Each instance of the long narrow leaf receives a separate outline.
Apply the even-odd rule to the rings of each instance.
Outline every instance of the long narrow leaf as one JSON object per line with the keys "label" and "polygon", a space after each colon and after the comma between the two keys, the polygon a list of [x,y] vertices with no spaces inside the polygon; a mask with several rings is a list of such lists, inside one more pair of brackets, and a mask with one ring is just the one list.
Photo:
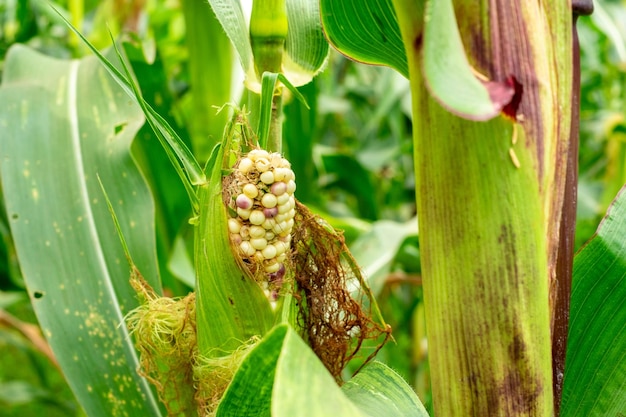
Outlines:
{"label": "long narrow leaf", "polygon": [[393,68],[408,78],[408,66],[404,46],[396,18],[394,8],[391,0],[370,0],[359,2],[327,0],[321,0],[320,5],[322,22],[328,39],[335,48],[352,59],[369,64],[385,65]]}
{"label": "long narrow leaf", "polygon": [[139,109],[130,103],[116,83],[93,57],[77,61],[62,61],[50,58],[19,45],[11,49],[7,58],[0,98],[0,136],[2,140],[2,183],[19,261],[39,322],[77,398],[89,416],[145,415],[161,416],[160,407],[146,381],[136,374],[137,358],[122,316],[137,305],[134,292],[128,283],[129,270],[97,178],[101,178],[113,203],[133,259],[154,288],[159,289],[153,225],[154,210],[149,190],[128,152],[130,143],[143,122]]}
{"label": "long narrow leaf", "polygon": [[[139,104],[155,133],[161,142],[166,152],[173,152],[184,169],[180,169],[177,162],[173,156],[170,156],[189,194],[191,201],[197,204],[192,189],[192,185],[203,184],[206,180],[202,169],[189,149],[182,140],[166,121],[142,98],[137,85],[134,81],[126,65],[121,66],[126,75],[114,66],[79,32],[64,18],[63,18],[73,32],[80,37],[101,62],[114,79],[118,82],[124,91]],[[119,55],[119,51],[114,42],[115,49]]]}
{"label": "long narrow leaf", "polygon": [[626,240],[626,187],[622,190],[607,213],[595,236],[575,257],[571,301],[571,316],[561,413],[562,417],[620,416],[626,414]]}

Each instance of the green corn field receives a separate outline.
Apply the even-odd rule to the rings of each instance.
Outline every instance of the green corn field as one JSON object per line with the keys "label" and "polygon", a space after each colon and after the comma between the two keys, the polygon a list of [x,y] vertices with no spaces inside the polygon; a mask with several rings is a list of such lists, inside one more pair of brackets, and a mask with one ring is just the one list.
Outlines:
{"label": "green corn field", "polygon": [[514,2],[435,0],[142,0],[1,0],[0,5],[0,157],[2,254],[0,287],[0,416],[361,417],[535,416],[540,417],[626,416],[626,75],[626,4],[623,0]]}

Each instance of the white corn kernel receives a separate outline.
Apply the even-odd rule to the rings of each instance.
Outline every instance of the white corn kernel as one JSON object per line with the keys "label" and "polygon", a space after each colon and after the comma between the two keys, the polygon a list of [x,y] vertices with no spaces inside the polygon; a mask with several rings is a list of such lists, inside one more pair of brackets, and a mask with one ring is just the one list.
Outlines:
{"label": "white corn kernel", "polygon": [[284,214],[288,213],[291,209],[289,202],[286,203],[278,206],[278,213],[280,214]]}
{"label": "white corn kernel", "polygon": [[274,179],[276,182],[280,181],[284,181],[288,170],[284,168],[276,168],[274,171]]}
{"label": "white corn kernel", "polygon": [[231,218],[229,219],[228,220],[228,228],[230,233],[237,234],[240,232],[242,225],[237,219]]}
{"label": "white corn kernel", "polygon": [[264,237],[266,233],[266,231],[263,227],[256,225],[252,225],[249,230],[249,234],[251,238],[257,238]]}
{"label": "white corn kernel", "polygon": [[263,250],[266,246],[267,248],[267,240],[263,238],[254,238],[249,241],[253,248],[257,250]]}
{"label": "white corn kernel", "polygon": [[274,220],[276,219],[268,218],[270,219],[266,219],[264,223],[262,225],[263,228],[267,230],[272,229],[278,223]]}
{"label": "white corn kernel", "polygon": [[245,195],[251,199],[253,199],[257,197],[259,193],[257,187],[254,185],[249,183],[249,184],[244,185],[242,190],[244,195]]}
{"label": "white corn kernel", "polygon": [[240,218],[244,220],[248,220],[250,216],[252,211],[249,209],[243,209],[238,207],[237,209],[237,213]]}
{"label": "white corn kernel", "polygon": [[253,149],[248,153],[248,157],[253,161],[256,161],[261,158],[269,158],[269,153],[266,151],[262,149]]}
{"label": "white corn kernel", "polygon": [[262,173],[259,178],[264,183],[269,185],[270,184],[274,183],[274,174],[273,172],[268,170],[268,171]]}
{"label": "white corn kernel", "polygon": [[280,264],[277,262],[271,262],[273,263],[266,264],[264,268],[267,273],[273,273],[277,272],[280,268]]}
{"label": "white corn kernel", "polygon": [[277,251],[274,245],[270,244],[268,244],[262,251],[263,257],[268,260],[273,258],[277,255]]}
{"label": "white corn kernel", "polygon": [[251,159],[247,158],[243,158],[239,163],[238,167],[237,167],[244,175],[251,171],[254,165]]}
{"label": "white corn kernel", "polygon": [[271,167],[271,165],[268,159],[264,158],[260,158],[255,162],[255,166],[257,170],[261,173],[268,171]]}
{"label": "white corn kernel", "polygon": [[240,243],[239,247],[242,253],[247,256],[251,256],[255,254],[256,250],[251,244],[249,241],[244,241]]}
{"label": "white corn kernel", "polygon": [[264,207],[268,208],[272,208],[276,206],[277,204],[277,198],[274,194],[268,193],[267,193],[261,198],[261,203]]}
{"label": "white corn kernel", "polygon": [[286,193],[277,196],[277,204],[279,205],[283,205],[289,201],[290,195]]}
{"label": "white corn kernel", "polygon": [[264,223],[266,219],[265,216],[262,211],[258,210],[254,210],[250,213],[249,218],[249,220],[251,224],[256,225],[260,225]]}

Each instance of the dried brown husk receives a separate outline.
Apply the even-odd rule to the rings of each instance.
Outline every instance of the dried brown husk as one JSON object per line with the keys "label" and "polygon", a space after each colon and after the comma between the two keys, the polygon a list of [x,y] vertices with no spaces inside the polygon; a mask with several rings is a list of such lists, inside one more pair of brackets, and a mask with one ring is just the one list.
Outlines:
{"label": "dried brown husk", "polygon": [[[299,324],[304,331],[304,335],[312,349],[339,383],[343,382],[341,375],[344,368],[358,353],[365,340],[383,338],[377,349],[365,359],[364,363],[370,360],[390,336],[391,328],[382,321],[378,322],[373,320],[370,311],[365,311],[363,305],[369,300],[371,306],[375,303],[351,254],[346,245],[342,234],[335,230],[301,203],[297,202],[296,209],[296,225],[293,233],[291,262],[293,266],[297,288],[295,296],[299,301]],[[359,285],[356,295],[350,292],[350,284],[354,284],[356,279]]]}

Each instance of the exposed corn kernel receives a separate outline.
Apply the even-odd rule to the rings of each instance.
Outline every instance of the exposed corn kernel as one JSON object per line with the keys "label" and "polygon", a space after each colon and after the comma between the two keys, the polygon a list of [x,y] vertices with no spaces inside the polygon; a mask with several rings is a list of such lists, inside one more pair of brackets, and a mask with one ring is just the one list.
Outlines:
{"label": "exposed corn kernel", "polygon": [[257,238],[264,237],[266,233],[266,231],[263,227],[256,225],[254,225],[250,227],[249,232],[249,236],[252,238]]}
{"label": "exposed corn kernel", "polygon": [[277,262],[271,262],[273,263],[266,264],[264,268],[267,273],[274,273],[278,271],[282,265]]}
{"label": "exposed corn kernel", "polygon": [[238,207],[237,209],[237,213],[240,218],[244,220],[248,220],[250,216],[251,212],[251,210],[249,209],[243,209]]}
{"label": "exposed corn kernel", "polygon": [[265,171],[267,172],[263,172],[260,176],[260,180],[264,183],[269,185],[270,184],[274,183],[274,173],[271,171]]}
{"label": "exposed corn kernel", "polygon": [[233,234],[237,234],[240,232],[242,225],[239,221],[239,220],[233,218],[229,218],[231,219],[228,219],[228,226],[229,232]]}
{"label": "exposed corn kernel", "polygon": [[262,250],[266,248],[267,246],[267,241],[265,238],[261,237],[262,238],[254,238],[249,241],[253,248],[257,250]]}
{"label": "exposed corn kernel", "polygon": [[267,193],[262,197],[261,202],[261,204],[266,208],[272,208],[276,206],[277,204],[277,198],[274,194],[268,193]]}
{"label": "exposed corn kernel", "polygon": [[253,247],[249,241],[242,241],[239,246],[242,253],[247,256],[251,256],[255,254],[257,250]]}
{"label": "exposed corn kernel", "polygon": [[268,244],[262,251],[262,253],[265,259],[269,260],[275,257],[277,253],[276,247],[272,244]]}
{"label": "exposed corn kernel", "polygon": [[238,168],[244,175],[248,173],[253,167],[254,166],[253,161],[248,158],[243,158],[239,163]]}
{"label": "exposed corn kernel", "polygon": [[253,205],[253,200],[244,194],[239,194],[241,195],[238,195],[235,202],[237,207],[243,209],[251,209]]}
{"label": "exposed corn kernel", "polygon": [[271,167],[271,165],[268,159],[264,158],[260,158],[255,162],[255,166],[257,170],[261,173],[268,171]]}
{"label": "exposed corn kernel", "polygon": [[278,153],[272,153],[256,148],[235,165],[229,195],[236,196],[231,200],[231,208],[237,212],[237,217],[228,220],[228,228],[231,241],[239,247],[239,251],[249,264],[256,264],[263,267],[270,280],[276,279],[278,271],[283,271],[281,277],[285,271],[284,263],[290,250],[291,234],[294,225],[295,209],[295,175],[291,169],[291,164]]}
{"label": "exposed corn kernel", "polygon": [[288,202],[290,197],[291,196],[287,193],[285,193],[281,195],[277,195],[277,203],[278,205],[282,205]]}
{"label": "exposed corn kernel", "polygon": [[250,183],[243,186],[242,190],[245,195],[251,199],[252,199],[256,198],[259,194],[259,192],[256,186]]}
{"label": "exposed corn kernel", "polygon": [[266,219],[264,213],[260,210],[254,210],[250,213],[249,218],[249,220],[251,224],[256,225],[260,225],[264,223]]}

